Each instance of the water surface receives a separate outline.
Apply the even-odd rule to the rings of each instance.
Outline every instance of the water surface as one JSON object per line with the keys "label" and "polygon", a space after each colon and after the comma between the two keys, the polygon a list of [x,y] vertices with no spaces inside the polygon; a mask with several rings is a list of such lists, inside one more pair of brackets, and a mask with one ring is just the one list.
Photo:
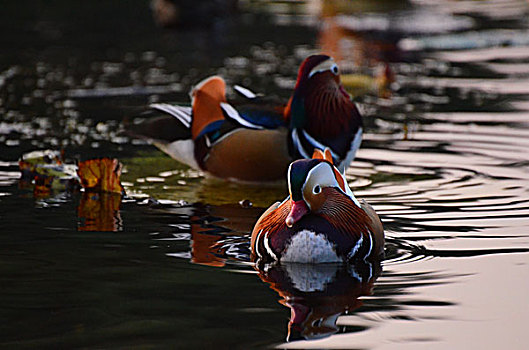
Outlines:
{"label": "water surface", "polygon": [[[0,348],[157,348],[448,349],[525,349],[527,341],[529,274],[529,80],[528,3],[523,1],[481,2],[388,2],[377,7],[369,2],[331,7],[312,2],[296,5],[254,3],[210,27],[163,30],[155,26],[144,1],[132,1],[125,9],[116,2],[78,7],[60,2],[49,8],[27,1],[25,13],[12,4],[1,10],[0,63],[0,312]],[[123,117],[131,122],[142,106],[155,101],[186,101],[190,85],[211,74],[221,74],[231,83],[242,84],[260,92],[288,97],[299,64],[309,52],[328,51],[340,61],[344,83],[364,111],[366,128],[363,144],[346,175],[357,197],[367,199],[381,216],[387,233],[386,258],[380,265],[311,267],[288,264],[258,271],[248,261],[248,234],[264,207],[286,195],[286,186],[254,187],[214,181],[173,161],[152,146],[123,134]],[[19,182],[17,158],[28,150],[64,147],[68,159],[107,156],[120,158],[125,167],[123,181],[128,195],[111,206],[111,214],[87,218],[86,204],[108,208],[109,199],[91,199],[79,193],[56,193],[40,199]],[[374,76],[387,62],[396,75],[390,94],[379,91]]]}

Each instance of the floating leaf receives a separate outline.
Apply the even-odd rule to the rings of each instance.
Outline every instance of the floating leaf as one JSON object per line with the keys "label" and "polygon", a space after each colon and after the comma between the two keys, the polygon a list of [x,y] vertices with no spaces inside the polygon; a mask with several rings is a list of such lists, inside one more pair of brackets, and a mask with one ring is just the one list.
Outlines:
{"label": "floating leaf", "polygon": [[[19,163],[19,168],[22,174],[22,178],[26,180],[33,180],[34,176],[38,174],[44,174],[46,168],[52,168],[59,167],[62,163],[60,157],[60,152],[51,150],[45,150],[41,151],[35,151],[27,153],[21,156]],[[45,175],[51,175],[46,173]]]}
{"label": "floating leaf", "polygon": [[19,161],[19,166],[21,173],[21,188],[28,184],[34,184],[34,196],[40,198],[49,196],[52,191],[74,190],[78,185],[77,166],[73,164],[65,164],[61,161],[62,157],[60,151],[45,150],[30,152],[22,156]]}
{"label": "floating leaf", "polygon": [[79,163],[79,167],[77,171],[78,175],[79,175],[82,187],[89,191],[96,192],[100,192],[123,193],[124,190],[120,182],[120,180],[122,165],[117,159],[103,158],[95,159],[89,160]]}
{"label": "floating leaf", "polygon": [[122,166],[117,159],[104,158],[88,160],[80,163],[79,166],[72,164],[63,164],[61,152],[56,151],[46,150],[44,151],[36,151],[28,153],[22,156],[19,162],[19,167],[22,174],[21,180],[22,184],[31,183],[35,185],[34,192],[36,196],[40,197],[48,195],[53,191],[71,191],[77,189],[80,183],[86,190],[94,192],[105,192],[118,193],[122,194],[124,191],[120,181],[121,172]]}

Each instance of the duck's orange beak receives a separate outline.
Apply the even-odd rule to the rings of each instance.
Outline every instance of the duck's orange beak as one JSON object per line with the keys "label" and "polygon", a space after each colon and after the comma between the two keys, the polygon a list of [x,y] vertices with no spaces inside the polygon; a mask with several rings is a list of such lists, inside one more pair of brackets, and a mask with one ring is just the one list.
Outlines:
{"label": "duck's orange beak", "polygon": [[290,228],[306,214],[310,211],[306,204],[304,200],[300,200],[298,201],[292,201],[292,204],[291,209],[285,221],[286,225]]}

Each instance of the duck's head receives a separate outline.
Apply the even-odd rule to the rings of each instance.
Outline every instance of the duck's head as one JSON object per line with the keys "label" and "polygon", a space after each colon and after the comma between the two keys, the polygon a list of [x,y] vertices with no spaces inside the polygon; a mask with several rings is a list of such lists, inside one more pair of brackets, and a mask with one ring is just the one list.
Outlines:
{"label": "duck's head", "polygon": [[[338,66],[332,57],[321,54],[308,56],[300,66],[294,91],[285,110],[285,118],[290,120],[291,127],[296,128],[313,128],[312,132],[330,133],[334,135],[345,127],[351,117],[353,105],[348,94],[341,84]],[[312,127],[310,123],[315,123]]]}
{"label": "duck's head", "polygon": [[315,88],[324,84],[334,83],[339,85],[340,81],[339,70],[337,65],[333,58],[329,56],[321,54],[309,56],[303,61],[299,69],[295,89],[302,92],[310,88]]}
{"label": "duck's head", "polygon": [[349,197],[349,191],[344,177],[332,163],[332,157],[328,148],[325,151],[315,150],[314,154],[312,159],[302,159],[294,161],[289,167],[288,172],[288,183],[291,205],[291,209],[285,221],[287,226],[291,227],[305,215],[311,213],[317,214],[325,208],[330,196],[333,196],[340,192]]}

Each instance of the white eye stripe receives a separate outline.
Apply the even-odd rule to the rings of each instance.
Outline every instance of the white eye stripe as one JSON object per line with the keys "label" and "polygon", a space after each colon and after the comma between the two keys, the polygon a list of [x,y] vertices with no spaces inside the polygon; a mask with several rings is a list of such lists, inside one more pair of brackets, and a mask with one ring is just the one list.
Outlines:
{"label": "white eye stripe", "polygon": [[[331,165],[325,162],[321,162],[321,163],[313,167],[308,173],[306,177],[304,185],[302,187],[302,193],[305,193],[305,187],[314,185],[312,188],[312,193],[316,194],[314,191],[315,187],[320,186],[320,192],[322,187],[339,187],[338,183],[336,180],[335,175],[331,167]],[[307,202],[307,205],[311,208],[310,202]],[[312,187],[308,187],[307,190],[308,190]]]}
{"label": "white eye stripe", "polygon": [[308,78],[310,78],[315,74],[327,71],[331,71],[333,74],[338,75],[339,71],[337,64],[332,61],[331,60],[332,64],[330,65],[329,66],[330,61],[326,61],[318,65],[309,73]]}
{"label": "white eye stripe", "polygon": [[292,198],[292,191],[290,178],[291,176],[292,163],[291,163],[288,168],[287,173],[287,180],[289,192],[289,197],[286,198]]}
{"label": "white eye stripe", "polygon": [[310,78],[314,75],[316,74],[324,71],[328,69],[320,69],[318,70],[314,70],[309,73],[309,78]]}

